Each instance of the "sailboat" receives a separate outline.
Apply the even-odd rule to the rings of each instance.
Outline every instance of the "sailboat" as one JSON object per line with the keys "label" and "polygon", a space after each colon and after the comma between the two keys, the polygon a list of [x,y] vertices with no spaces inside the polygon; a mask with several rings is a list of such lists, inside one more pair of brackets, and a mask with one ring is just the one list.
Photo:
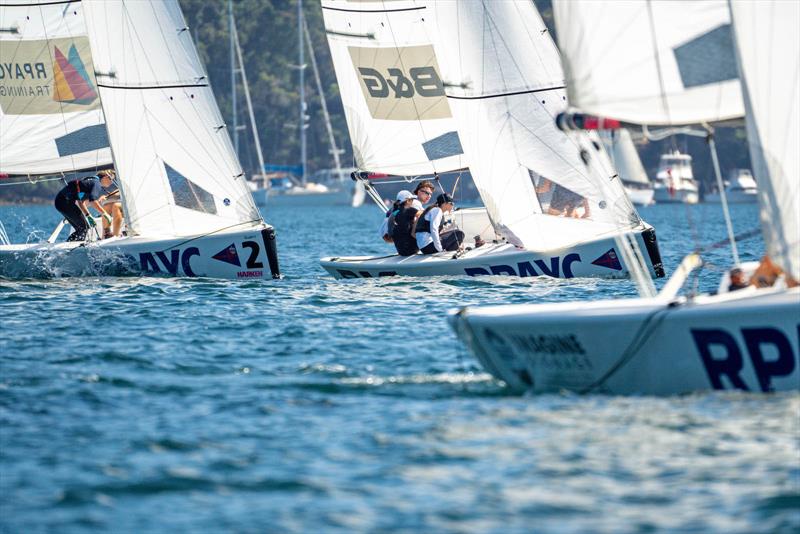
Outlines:
{"label": "sailboat", "polygon": [[654,189],[648,178],[640,159],[629,130],[623,128],[601,133],[601,138],[614,166],[617,170],[627,193],[632,203],[637,206],[647,206],[653,203]]}
{"label": "sailboat", "polygon": [[0,173],[33,176],[93,171],[113,165],[116,170],[125,218],[126,234],[119,237],[83,242],[56,242],[61,225],[47,241],[36,244],[0,244],[0,277],[75,276],[105,274],[157,274],[167,276],[238,278],[279,277],[274,229],[263,220],[254,203],[177,0],[149,1],[110,0],[101,2],[50,2],[22,1],[0,5],[0,62],[14,74],[0,79]]}
{"label": "sailboat", "polygon": [[[758,392],[800,390],[800,209],[800,158],[795,147],[800,146],[800,41],[795,27],[800,15],[798,2],[767,1],[755,2],[583,2],[556,2],[554,6],[561,48],[573,70],[569,82],[578,110],[587,107],[613,120],[630,120],[631,111],[649,120],[664,116],[662,104],[671,99],[669,112],[676,124],[714,119],[708,113],[730,118],[730,109],[744,111],[751,159],[760,179],[759,198],[763,233],[770,259],[785,272],[770,287],[729,290],[729,274],[722,275],[716,295],[678,296],[686,276],[703,265],[700,256],[690,253],[657,296],[632,299],[461,309],[449,317],[453,328],[487,370],[515,390],[592,392],[665,395],[715,389],[735,389]],[[693,71],[707,83],[692,85],[673,77],[675,51],[688,44],[706,64],[727,53],[734,70]],[[585,66],[605,77],[612,68],[627,74],[626,59],[639,64],[639,75],[626,80],[640,91],[610,99],[606,107],[599,95],[610,98],[612,76],[603,83],[579,76]],[[735,95],[729,81],[740,81],[742,103],[730,100],[731,107],[714,108],[724,94]],[[620,64],[615,63],[614,46],[621,51],[648,51],[649,58],[620,55]],[[655,36],[669,34],[675,41],[661,49],[650,46]],[[607,56],[602,64],[593,64],[588,49],[604,50]],[[667,96],[657,78],[674,81]],[[754,262],[742,264],[733,262],[747,273],[755,268]],[[659,33],[661,23],[670,25],[672,31]],[[613,38],[612,51],[603,45]]]}
{"label": "sailboat", "polygon": [[[489,275],[622,278],[630,276],[629,248],[636,247],[650,276],[663,276],[654,229],[642,221],[627,198],[602,146],[581,132],[565,133],[557,129],[552,119],[567,106],[559,54],[534,6],[529,2],[468,3],[400,1],[377,5],[362,2],[324,0],[321,7],[359,175],[379,173],[413,180],[468,169],[486,207],[455,211],[455,216],[465,219],[467,239],[488,233],[491,239],[482,246],[467,246],[463,251],[411,256],[341,256],[321,258],[321,266],[336,278],[365,278],[383,276]],[[556,202],[557,190],[574,201],[569,209]],[[623,248],[615,240],[621,235],[628,236]],[[374,200],[384,210],[381,197]]]}
{"label": "sailboat", "polygon": [[692,163],[692,157],[677,150],[674,150],[661,155],[655,181],[654,194],[655,201],[660,204],[677,203],[696,204],[699,200],[699,188],[693,174]]}

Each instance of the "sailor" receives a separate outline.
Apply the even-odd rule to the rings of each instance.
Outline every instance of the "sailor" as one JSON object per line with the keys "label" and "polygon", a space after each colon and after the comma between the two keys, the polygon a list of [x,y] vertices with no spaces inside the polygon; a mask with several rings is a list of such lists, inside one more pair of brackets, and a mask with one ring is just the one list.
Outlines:
{"label": "sailor", "polygon": [[434,184],[431,181],[425,180],[416,185],[413,193],[418,200],[414,201],[413,205],[419,212],[423,211],[424,205],[431,201],[435,188]]}
{"label": "sailor", "polygon": [[454,203],[452,197],[445,192],[437,197],[436,204],[425,209],[418,220],[415,230],[417,245],[423,254],[432,254],[446,250],[454,251],[459,249],[464,239],[464,232],[457,229],[442,233],[444,227],[443,216],[445,212],[453,211]]}
{"label": "sailor", "polygon": [[74,231],[67,239],[67,241],[80,241],[85,240],[87,232],[90,226],[95,227],[96,223],[88,208],[90,201],[110,224],[113,218],[101,206],[101,199],[103,200],[103,187],[110,187],[112,183],[111,177],[105,173],[103,176],[93,176],[71,181],[56,195],[54,202],[55,207],[73,227]]}
{"label": "sailor", "polygon": [[[105,211],[112,216],[112,220],[111,224],[104,216],[103,221],[103,238],[118,237],[121,233],[123,218],[122,206],[119,188],[115,180],[115,172],[109,169],[98,172],[98,177],[108,176],[112,182],[109,187],[103,186],[103,196],[101,199],[101,203]],[[104,183],[106,181],[100,180]]]}
{"label": "sailor", "polygon": [[417,200],[417,196],[405,190],[398,192],[397,200],[400,204],[394,216],[394,227],[392,233],[392,239],[398,253],[402,256],[408,256],[415,255],[419,251],[416,240],[412,232],[416,220],[418,215],[418,211],[414,204]]}
{"label": "sailor", "polygon": [[395,223],[394,222],[395,217],[404,199],[404,194],[411,194],[407,191],[402,189],[398,194],[396,199],[387,210],[381,224],[379,230],[379,234],[386,243],[392,243],[393,241],[392,235]]}

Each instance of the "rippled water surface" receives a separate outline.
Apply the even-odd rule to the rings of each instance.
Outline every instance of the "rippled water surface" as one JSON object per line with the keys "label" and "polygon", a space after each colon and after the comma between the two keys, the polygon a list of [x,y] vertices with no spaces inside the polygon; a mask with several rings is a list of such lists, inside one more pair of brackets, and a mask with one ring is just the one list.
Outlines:
{"label": "rippled water surface", "polygon": [[[377,215],[370,209],[328,208],[274,208],[266,217],[278,229],[283,281],[223,281],[203,279],[101,278],[0,281],[0,532],[162,531],[313,532],[387,531],[426,532],[618,532],[643,531],[796,532],[800,527],[800,396],[715,393],[669,398],[553,395],[515,397],[483,372],[446,326],[445,311],[459,305],[534,302],[634,296],[631,282],[492,278],[333,280],[316,264],[319,256],[386,252],[374,238]],[[672,270],[688,249],[726,237],[717,206],[658,206],[640,211],[657,228],[666,265]],[[46,207],[0,207],[0,218],[16,242],[35,238],[55,226],[56,212]],[[735,206],[734,215],[737,232],[758,227],[756,206]],[[741,244],[743,259],[758,259],[764,246],[756,239]],[[715,287],[718,274],[707,269],[696,282],[701,290]],[[723,247],[709,256],[714,264],[727,266],[729,253]]]}

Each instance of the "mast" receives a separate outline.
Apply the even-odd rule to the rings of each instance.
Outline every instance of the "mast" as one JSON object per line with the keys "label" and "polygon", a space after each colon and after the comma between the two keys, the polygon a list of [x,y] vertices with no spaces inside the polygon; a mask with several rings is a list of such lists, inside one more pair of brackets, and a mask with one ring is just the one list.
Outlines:
{"label": "mast", "polygon": [[339,181],[344,181],[344,176],[342,170],[339,156],[341,151],[337,148],[324,94],[309,31],[305,20],[303,20],[303,26],[306,42],[309,48],[309,54],[314,75],[317,89],[321,104],[324,119],[334,161]]}
{"label": "mast", "polygon": [[[253,138],[256,150],[259,167],[259,176],[263,177],[265,166],[262,149],[256,125],[253,108],[249,90],[249,85],[247,81],[245,68],[244,66],[241,48],[235,23],[232,13],[231,14],[231,22],[232,34],[234,37],[235,50],[238,58],[239,66],[239,70],[241,74]],[[269,183],[266,181],[266,187],[269,187]]]}
{"label": "mast", "polygon": [[236,79],[236,68],[235,47],[234,26],[233,7],[232,0],[228,0],[229,29],[230,43],[231,94],[232,98],[232,133],[234,149],[238,158],[239,154],[239,149],[237,102]]}
{"label": "mast", "polygon": [[297,0],[298,33],[299,55],[299,93],[300,99],[299,120],[299,124],[301,159],[301,185],[306,186],[306,161],[307,157],[306,136],[306,109],[304,79],[304,71],[305,67],[304,60],[303,18],[303,10],[302,0]]}

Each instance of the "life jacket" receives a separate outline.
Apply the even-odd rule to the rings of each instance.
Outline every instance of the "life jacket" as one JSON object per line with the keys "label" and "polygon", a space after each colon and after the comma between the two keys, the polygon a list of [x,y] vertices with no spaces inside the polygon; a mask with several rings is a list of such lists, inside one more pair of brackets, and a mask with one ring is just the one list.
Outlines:
{"label": "life jacket", "polygon": [[[430,224],[430,220],[426,219],[426,215],[434,208],[439,206],[433,205],[426,208],[425,209],[417,221],[414,231],[415,234],[422,233],[430,233],[431,229]],[[444,226],[444,218],[442,218],[442,221],[439,226],[438,230],[441,231]]]}
{"label": "life jacket", "polygon": [[395,241],[405,238],[408,239],[413,239],[413,235],[412,231],[417,210],[412,207],[399,209],[394,218],[394,223],[395,223],[392,235]]}

